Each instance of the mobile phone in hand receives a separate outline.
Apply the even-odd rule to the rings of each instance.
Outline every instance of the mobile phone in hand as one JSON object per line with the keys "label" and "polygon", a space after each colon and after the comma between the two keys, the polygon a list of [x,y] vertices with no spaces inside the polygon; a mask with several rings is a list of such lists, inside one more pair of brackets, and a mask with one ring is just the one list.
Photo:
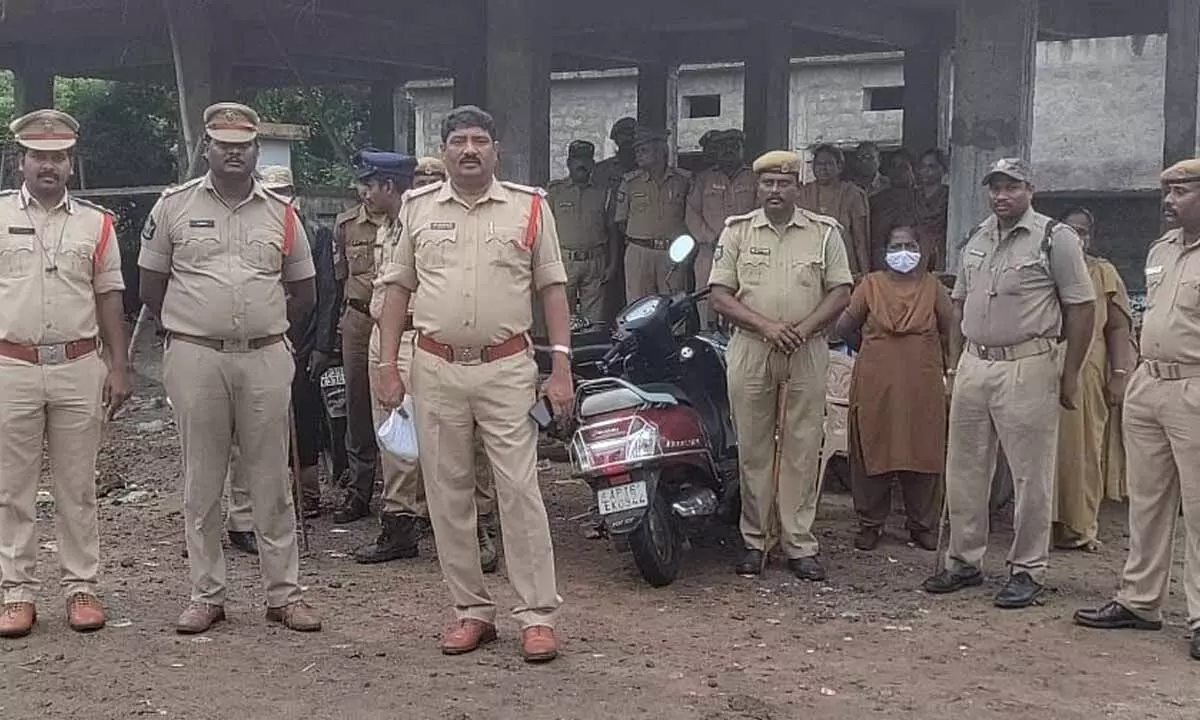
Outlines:
{"label": "mobile phone in hand", "polygon": [[553,412],[548,398],[543,396],[539,398],[533,407],[529,412],[529,416],[533,420],[540,430],[545,431],[549,430],[553,424]]}

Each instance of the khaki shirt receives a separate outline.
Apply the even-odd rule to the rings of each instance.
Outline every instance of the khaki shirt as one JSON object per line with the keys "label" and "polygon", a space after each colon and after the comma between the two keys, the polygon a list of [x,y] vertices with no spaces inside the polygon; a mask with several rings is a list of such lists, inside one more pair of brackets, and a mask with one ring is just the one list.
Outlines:
{"label": "khaki shirt", "polygon": [[98,335],[95,295],[124,291],[119,247],[109,211],[67,193],[57,207],[45,208],[23,188],[0,193],[0,339],[23,345],[51,345],[93,338]]}
{"label": "khaki shirt", "polygon": [[[471,206],[446,181],[409,192],[399,217],[400,228],[390,262],[381,275],[380,284],[401,286],[413,293],[411,303],[415,329],[446,345],[478,347],[498,344],[531,329],[533,292],[554,284],[565,284],[567,277],[561,258],[554,217],[539,189],[494,180],[485,195]],[[532,247],[525,246],[531,208],[534,201],[542,205]]]}
{"label": "khaki shirt", "polygon": [[165,191],[152,210],[143,233],[139,264],[143,269],[170,275],[162,312],[163,327],[170,332],[226,340],[249,340],[287,332],[288,326],[284,283],[302,281],[316,276],[309,242],[302,223],[296,215],[290,252],[284,253],[285,213],[296,213],[289,200],[255,183],[250,196],[232,208],[217,195],[209,175],[205,176]]}
{"label": "khaki shirt", "polygon": [[335,276],[344,283],[345,298],[366,302],[371,299],[372,287],[376,274],[380,249],[377,244],[378,231],[384,223],[380,218],[369,214],[363,204],[339,214],[335,222]]}
{"label": "khaki shirt", "polygon": [[548,201],[553,212],[562,248],[579,251],[602,250],[608,243],[605,220],[606,188],[596,184],[576,185],[568,179],[553,181],[548,188]]}
{"label": "khaki shirt", "polygon": [[715,252],[709,284],[730,288],[740,302],[756,312],[777,322],[798,323],[813,312],[830,289],[853,282],[846,251],[837,222],[831,218],[798,208],[782,233],[773,227],[762,209],[727,219]]}
{"label": "khaki shirt", "polygon": [[692,175],[686,170],[668,167],[662,181],[657,183],[652,180],[648,171],[636,170],[624,176],[617,192],[615,203],[615,222],[626,224],[625,234],[630,238],[646,240],[664,239],[671,240],[687,232],[685,217],[687,199]]}
{"label": "khaki shirt", "polygon": [[702,245],[714,246],[728,217],[749,213],[757,207],[757,194],[758,182],[757,175],[749,168],[742,168],[731,178],[719,169],[708,169],[695,176],[687,199],[686,224],[691,234]]}
{"label": "khaki shirt", "polygon": [[1185,245],[1182,230],[1176,229],[1169,232],[1150,248],[1145,268],[1146,296],[1140,343],[1142,356],[1151,360],[1192,364],[1200,364],[1200,251],[1200,240]]}
{"label": "khaki shirt", "polygon": [[[399,239],[400,225],[396,220],[389,218],[377,229],[375,245],[376,249],[375,258],[376,266],[382,270],[391,264],[393,255]],[[372,318],[378,321],[382,315],[383,306],[386,294],[386,287],[381,282],[375,281],[372,286],[369,309]],[[410,302],[409,314],[411,317],[412,307]]]}
{"label": "khaki shirt", "polygon": [[962,331],[965,338],[980,345],[1000,347],[1015,345],[1035,338],[1056,338],[1061,334],[1062,314],[1060,304],[1072,305],[1095,301],[1095,293],[1085,262],[1081,241],[1067,225],[1058,222],[1051,237],[1049,257],[1043,257],[1042,247],[1049,218],[1035,212],[1031,208],[1003,238],[994,214],[976,228],[961,251],[961,267],[951,297],[963,303]]}

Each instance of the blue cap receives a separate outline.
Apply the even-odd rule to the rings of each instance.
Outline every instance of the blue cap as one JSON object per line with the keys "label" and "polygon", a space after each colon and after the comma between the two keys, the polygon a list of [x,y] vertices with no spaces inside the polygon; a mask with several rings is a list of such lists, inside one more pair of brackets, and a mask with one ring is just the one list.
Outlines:
{"label": "blue cap", "polygon": [[393,152],[366,150],[362,150],[355,154],[354,161],[356,177],[360,180],[365,180],[378,175],[403,180],[411,180],[414,174],[417,162],[415,157]]}

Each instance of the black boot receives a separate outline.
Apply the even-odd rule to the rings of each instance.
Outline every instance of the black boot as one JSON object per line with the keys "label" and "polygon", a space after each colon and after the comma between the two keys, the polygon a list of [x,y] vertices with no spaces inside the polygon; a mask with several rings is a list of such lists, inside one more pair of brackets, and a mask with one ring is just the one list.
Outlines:
{"label": "black boot", "polygon": [[480,563],[482,572],[488,574],[496,572],[498,565],[498,554],[494,539],[494,530],[480,516],[477,526],[477,537],[480,553]]}
{"label": "black boot", "polygon": [[367,516],[370,512],[369,501],[354,491],[350,491],[346,494],[342,503],[334,512],[333,520],[334,524],[349,524]]}
{"label": "black boot", "polygon": [[233,547],[247,554],[255,555],[259,554],[256,537],[254,531],[237,531],[229,530],[227,533],[230,543]]}
{"label": "black boot", "polygon": [[416,517],[408,514],[388,513],[380,513],[381,533],[374,543],[358,548],[354,553],[354,560],[361,564],[370,564],[386,562],[398,559],[417,557],[419,533]]}

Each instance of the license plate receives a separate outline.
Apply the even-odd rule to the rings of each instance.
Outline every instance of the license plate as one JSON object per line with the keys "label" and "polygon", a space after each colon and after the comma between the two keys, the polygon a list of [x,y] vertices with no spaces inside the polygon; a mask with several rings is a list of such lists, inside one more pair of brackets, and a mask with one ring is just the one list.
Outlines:
{"label": "license plate", "polygon": [[647,484],[643,481],[637,481],[615,487],[600,489],[596,494],[598,507],[600,515],[607,515],[622,511],[646,507],[649,503],[647,492]]}
{"label": "license plate", "polygon": [[343,367],[335,367],[327,370],[323,373],[320,380],[320,384],[322,388],[338,387],[345,384],[345,377]]}

